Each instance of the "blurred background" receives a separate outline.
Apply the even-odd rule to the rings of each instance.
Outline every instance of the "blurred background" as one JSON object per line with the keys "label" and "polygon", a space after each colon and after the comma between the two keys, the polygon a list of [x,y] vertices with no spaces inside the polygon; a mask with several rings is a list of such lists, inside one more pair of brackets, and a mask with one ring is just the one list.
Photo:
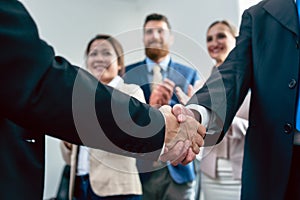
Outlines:
{"label": "blurred background", "polygon": [[[206,51],[206,39],[205,37],[207,28],[213,21],[221,19],[227,19],[235,25],[239,26],[243,10],[256,3],[260,0],[189,0],[184,1],[180,0],[75,0],[53,0],[49,1],[43,0],[21,0],[29,11],[37,24],[41,37],[54,47],[57,55],[63,56],[77,66],[84,66],[84,51],[88,41],[98,33],[104,33],[113,35],[121,42],[124,48],[126,65],[144,59],[144,53],[141,30],[146,15],[156,12],[167,16],[171,24],[175,37],[175,41],[171,51],[172,57],[182,63],[185,62],[191,66],[195,67],[203,78],[207,77],[213,64]],[[44,198],[47,199],[55,196],[64,163],[62,159],[59,147],[59,140],[47,136],[46,141],[46,162],[45,185]]]}

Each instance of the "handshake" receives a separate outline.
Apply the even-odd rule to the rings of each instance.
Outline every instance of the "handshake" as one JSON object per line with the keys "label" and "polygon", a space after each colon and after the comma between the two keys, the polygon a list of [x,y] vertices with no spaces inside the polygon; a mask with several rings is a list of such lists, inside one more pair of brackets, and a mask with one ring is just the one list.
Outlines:
{"label": "handshake", "polygon": [[206,129],[200,122],[196,120],[192,111],[188,109],[183,106],[178,104],[172,108],[169,106],[164,106],[160,107],[159,111],[163,114],[165,121],[165,145],[164,152],[160,155],[160,160],[164,162],[169,161],[174,165],[182,164],[185,165],[194,160],[196,156],[200,151],[200,147],[204,145],[204,140]]}

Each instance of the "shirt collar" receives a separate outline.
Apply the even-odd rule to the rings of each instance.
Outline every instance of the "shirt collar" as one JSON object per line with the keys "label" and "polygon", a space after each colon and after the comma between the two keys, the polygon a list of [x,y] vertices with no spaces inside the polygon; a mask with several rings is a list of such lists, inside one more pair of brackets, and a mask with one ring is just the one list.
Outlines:
{"label": "shirt collar", "polygon": [[[167,56],[164,60],[159,63],[158,63],[161,67],[163,71],[167,71],[168,66],[171,59],[170,55],[167,55]],[[152,68],[153,70],[154,65],[158,64],[156,63],[150,59],[151,58],[146,57],[146,61],[148,72],[152,72]]]}
{"label": "shirt collar", "polygon": [[117,87],[119,83],[123,82],[123,79],[118,75],[112,79],[107,85],[111,87],[116,88]]}

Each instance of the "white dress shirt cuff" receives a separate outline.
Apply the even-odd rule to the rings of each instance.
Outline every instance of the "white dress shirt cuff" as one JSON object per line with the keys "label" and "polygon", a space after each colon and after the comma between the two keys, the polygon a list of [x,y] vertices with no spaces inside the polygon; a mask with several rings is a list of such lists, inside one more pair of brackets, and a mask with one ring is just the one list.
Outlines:
{"label": "white dress shirt cuff", "polygon": [[200,114],[201,118],[201,119],[200,123],[207,128],[211,114],[211,112],[206,108],[202,106],[194,104],[191,104],[186,106],[188,108],[196,111]]}

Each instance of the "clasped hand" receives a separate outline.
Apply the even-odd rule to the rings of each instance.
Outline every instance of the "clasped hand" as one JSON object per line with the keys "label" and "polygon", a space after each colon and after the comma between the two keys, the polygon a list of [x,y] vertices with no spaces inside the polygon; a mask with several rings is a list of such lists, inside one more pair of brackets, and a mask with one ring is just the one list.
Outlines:
{"label": "clasped hand", "polygon": [[204,145],[204,138],[206,131],[205,127],[193,117],[193,113],[188,109],[183,106],[178,104],[172,108],[166,105],[159,108],[162,113],[165,119],[165,146],[163,154],[160,156],[160,160],[164,162],[169,161],[174,165],[182,164],[185,165],[194,160],[196,156],[200,151],[200,147]]}

